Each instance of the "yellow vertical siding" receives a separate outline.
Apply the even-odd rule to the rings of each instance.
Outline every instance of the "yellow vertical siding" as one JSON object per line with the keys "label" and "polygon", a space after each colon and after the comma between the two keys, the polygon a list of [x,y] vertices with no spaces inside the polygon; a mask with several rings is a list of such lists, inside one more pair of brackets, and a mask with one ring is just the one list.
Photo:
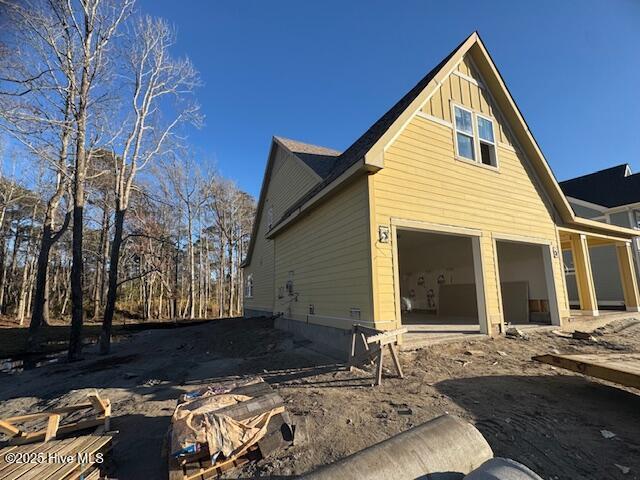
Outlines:
{"label": "yellow vertical siding", "polygon": [[[558,247],[557,233],[553,208],[524,156],[512,146],[503,120],[491,104],[490,96],[477,84],[452,73],[422,111],[447,122],[451,121],[451,102],[461,103],[477,112],[495,116],[499,169],[492,169],[454,159],[454,134],[452,128],[420,116],[415,116],[387,149],[384,158],[384,168],[374,175],[373,185],[376,225],[389,225],[394,218],[475,229],[482,232],[481,245],[487,306],[490,323],[500,323],[501,315],[494,246],[494,235],[506,235],[533,238],[547,241]],[[399,323],[396,317],[396,297],[393,274],[393,244],[378,244],[376,237],[372,239],[372,255],[377,278],[376,309],[379,313],[375,320],[394,320]],[[560,258],[553,258],[553,270],[561,316],[567,312],[563,272]],[[458,68],[461,73],[482,82],[468,62],[462,62]],[[432,108],[439,103],[443,106],[440,110]]]}
{"label": "yellow vertical siding", "polygon": [[249,275],[253,275],[254,291],[252,298],[245,297],[244,305],[246,309],[274,312],[274,292],[275,258],[274,241],[264,237],[268,230],[267,219],[267,212],[272,209],[274,222],[278,220],[284,211],[288,208],[318,182],[319,178],[288,151],[278,145],[272,167],[271,177],[267,190],[261,217],[255,220],[259,222],[251,262],[245,269],[244,275],[246,280]]}
{"label": "yellow vertical siding", "polygon": [[[355,180],[276,237],[276,250],[275,311],[283,313],[287,318],[345,329],[351,328],[350,310],[358,307],[363,323],[372,319],[371,275],[370,270],[368,196],[366,176]],[[294,295],[288,295],[285,286],[290,279],[293,283]],[[308,315],[310,303],[315,306],[315,315]]]}

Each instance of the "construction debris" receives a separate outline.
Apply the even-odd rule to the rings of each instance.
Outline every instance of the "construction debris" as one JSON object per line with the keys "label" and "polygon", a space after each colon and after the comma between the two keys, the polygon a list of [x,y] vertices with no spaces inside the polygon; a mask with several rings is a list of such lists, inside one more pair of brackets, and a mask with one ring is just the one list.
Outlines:
{"label": "construction debris", "polygon": [[608,430],[601,430],[600,432],[603,438],[608,439],[610,439],[616,437],[616,434]]}
{"label": "construction debris", "polygon": [[599,353],[597,354],[580,354],[562,355],[552,354],[533,356],[534,360],[569,370],[633,388],[640,388],[640,355],[635,353]]}
{"label": "construction debris", "polygon": [[510,327],[506,330],[505,334],[507,338],[519,339],[526,340],[528,339],[528,336],[523,332],[519,329],[515,327]]}
{"label": "construction debris", "polygon": [[[8,436],[7,445],[19,445],[52,440],[57,437],[79,431],[98,428],[101,432],[109,430],[110,425],[111,405],[109,400],[101,398],[97,392],[87,396],[90,402],[48,410],[41,412],[0,419],[0,432]],[[68,422],[63,421],[73,414],[79,412],[85,414],[89,412],[89,416],[78,421]],[[21,427],[17,425],[30,425],[35,423],[41,427],[34,431],[28,431],[25,427]]]}
{"label": "construction debris", "polygon": [[169,478],[185,480],[213,478],[226,471],[267,456],[271,453],[293,443],[293,432],[290,419],[281,398],[260,376],[208,385],[202,389],[183,395],[173,415],[169,435]]}
{"label": "construction debris", "polygon": [[625,466],[615,463],[617,464],[613,464],[625,475],[627,474],[631,471],[630,467]]}
{"label": "construction debris", "polygon": [[[51,480],[90,479],[105,478],[106,461],[112,448],[112,435],[104,432],[110,429],[111,403],[96,392],[88,395],[89,402],[56,408],[40,412],[0,419],[0,432],[9,437],[3,442],[5,448],[0,449],[0,480],[45,479]],[[75,437],[70,435],[85,430],[94,430],[94,434]],[[23,458],[38,459],[48,459],[45,461],[27,461]]]}
{"label": "construction debris", "polygon": [[575,339],[588,341],[593,342],[597,342],[597,339],[590,333],[577,330],[575,330],[572,334],[572,338]]}
{"label": "construction debris", "polygon": [[33,480],[37,479],[58,480],[95,480],[107,478],[106,473],[109,457],[113,444],[111,435],[89,435],[57,440],[44,443],[28,445],[12,446],[0,449],[0,480]]}

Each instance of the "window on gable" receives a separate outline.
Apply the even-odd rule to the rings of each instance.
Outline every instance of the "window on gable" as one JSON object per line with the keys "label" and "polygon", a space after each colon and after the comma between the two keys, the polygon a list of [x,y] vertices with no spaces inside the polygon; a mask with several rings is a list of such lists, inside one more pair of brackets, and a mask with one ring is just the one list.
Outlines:
{"label": "window on gable", "polygon": [[458,157],[491,166],[496,167],[497,165],[496,145],[493,124],[493,120],[456,105],[454,105],[454,117],[456,141],[456,153]]}
{"label": "window on gable", "polygon": [[474,143],[474,138],[471,112],[455,105],[455,123],[458,154],[460,156],[471,160],[475,160]]}
{"label": "window on gable", "polygon": [[486,165],[496,166],[496,147],[494,138],[493,123],[492,121],[482,116],[476,115],[480,148],[480,160]]}

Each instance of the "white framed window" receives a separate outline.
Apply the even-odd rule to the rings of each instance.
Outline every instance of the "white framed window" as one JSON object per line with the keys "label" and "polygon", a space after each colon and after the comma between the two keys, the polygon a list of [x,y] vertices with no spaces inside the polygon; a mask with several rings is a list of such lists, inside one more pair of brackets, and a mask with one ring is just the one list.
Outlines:
{"label": "white framed window", "polygon": [[456,157],[459,159],[478,163],[486,166],[497,167],[497,147],[495,138],[494,121],[493,119],[484,115],[476,113],[471,110],[459,105],[453,104],[453,110]]}
{"label": "white framed window", "polygon": [[457,105],[454,105],[454,118],[456,138],[456,143],[457,155],[466,159],[475,161],[473,115],[471,111]]}
{"label": "white framed window", "polygon": [[245,288],[245,297],[248,298],[252,298],[253,296],[253,284],[254,286],[253,278],[253,274],[249,274],[246,279]]}
{"label": "white framed window", "polygon": [[479,159],[484,165],[497,166],[496,157],[496,146],[494,133],[493,120],[479,114],[476,114],[480,158]]}

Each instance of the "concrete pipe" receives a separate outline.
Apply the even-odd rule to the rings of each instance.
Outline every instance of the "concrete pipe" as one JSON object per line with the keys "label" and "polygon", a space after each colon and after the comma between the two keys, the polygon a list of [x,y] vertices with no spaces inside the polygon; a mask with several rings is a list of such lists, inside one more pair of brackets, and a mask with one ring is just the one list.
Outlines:
{"label": "concrete pipe", "polygon": [[527,467],[513,460],[498,457],[488,460],[466,477],[465,480],[544,480]]}
{"label": "concrete pipe", "polygon": [[420,479],[443,480],[458,480],[493,457],[493,452],[481,433],[471,424],[453,416],[443,415],[354,454],[302,477],[306,480],[409,480]]}

